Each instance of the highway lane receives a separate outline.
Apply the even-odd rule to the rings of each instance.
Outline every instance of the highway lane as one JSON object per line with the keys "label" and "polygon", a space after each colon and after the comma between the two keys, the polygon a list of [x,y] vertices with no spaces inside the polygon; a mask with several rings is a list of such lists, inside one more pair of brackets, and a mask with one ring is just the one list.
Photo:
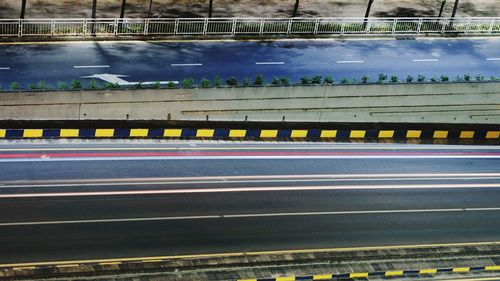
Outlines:
{"label": "highway lane", "polygon": [[[0,240],[2,244],[0,263],[128,257],[314,248],[487,241],[499,241],[500,225],[500,151],[495,147],[461,146],[321,144],[260,143],[145,142],[78,142],[51,141],[47,142],[0,142]],[[230,158],[221,157],[229,152]]]}
{"label": "highway lane", "polygon": [[422,74],[429,78],[447,75],[452,78],[466,73],[488,77],[500,75],[500,39],[496,38],[482,39],[429,39],[407,40],[382,39],[374,40],[289,40],[266,42],[153,42],[89,42],[44,44],[0,45],[0,83],[6,89],[14,80],[24,85],[42,80],[54,85],[58,81],[70,81],[74,79],[88,80],[81,77],[103,74],[127,75],[121,78],[130,82],[137,81],[179,81],[187,77],[192,77],[198,81],[203,77],[212,79],[216,74],[225,79],[231,76],[237,77],[241,82],[244,77],[253,77],[257,74],[263,74],[269,83],[273,76],[288,76],[294,81],[298,81],[300,77],[319,75],[325,77],[331,75],[339,82],[342,78],[356,78],[360,80],[363,75],[368,75],[372,81],[378,80],[378,73],[395,74],[404,79],[408,75],[416,76]]}

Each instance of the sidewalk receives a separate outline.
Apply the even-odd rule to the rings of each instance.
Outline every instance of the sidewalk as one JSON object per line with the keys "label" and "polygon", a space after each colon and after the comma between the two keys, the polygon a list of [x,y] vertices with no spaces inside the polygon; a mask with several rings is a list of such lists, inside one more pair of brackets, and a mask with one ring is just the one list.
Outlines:
{"label": "sidewalk", "polygon": [[[214,0],[214,6],[213,17],[266,17],[271,18],[291,16],[295,0],[263,0],[259,1],[247,0]],[[78,18],[91,16],[92,0],[29,0],[25,18]],[[367,0],[302,0],[300,5],[299,12],[299,17],[364,17]],[[437,16],[440,6],[440,1],[436,0],[374,0],[371,16],[386,17]],[[208,0],[153,0],[153,7],[152,11],[154,17],[206,17],[208,13]],[[461,0],[457,16],[491,17],[500,15],[500,7],[497,0]],[[115,0],[99,0],[97,16],[102,18],[119,16],[121,1]],[[131,17],[148,17],[149,0],[128,0],[126,16]],[[0,0],[0,19],[15,18],[19,16],[21,1],[17,0]],[[454,0],[448,0],[444,12],[444,16],[450,16],[453,6]]]}

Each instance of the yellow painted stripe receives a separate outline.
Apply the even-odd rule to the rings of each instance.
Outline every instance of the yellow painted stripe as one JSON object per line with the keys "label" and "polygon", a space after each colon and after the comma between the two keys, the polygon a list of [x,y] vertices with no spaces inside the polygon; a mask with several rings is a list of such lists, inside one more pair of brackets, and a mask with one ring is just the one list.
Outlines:
{"label": "yellow painted stripe", "polygon": [[60,132],[60,137],[64,137],[62,138],[69,137],[78,137],[79,135],[79,129],[61,129]]}
{"label": "yellow painted stripe", "polygon": [[263,138],[276,138],[278,133],[278,130],[261,130],[260,137]]}
{"label": "yellow painted stripe", "polygon": [[453,268],[453,270],[451,271],[456,272],[468,272],[470,271],[470,267],[462,267],[458,268]]}
{"label": "yellow painted stripe", "polygon": [[437,273],[437,269],[423,269],[418,272],[421,274],[435,274]]}
{"label": "yellow painted stripe", "polygon": [[473,131],[461,131],[460,135],[460,139],[472,139],[474,136],[475,132]]}
{"label": "yellow painted stripe", "polygon": [[485,271],[498,271],[500,270],[500,266],[496,265],[494,266],[487,266],[485,267]]}
{"label": "yellow painted stripe", "polygon": [[421,134],[422,131],[420,130],[408,130],[407,133],[406,137],[409,138],[420,138]]}
{"label": "yellow painted stripe", "polygon": [[292,130],[291,134],[291,138],[303,138],[307,137],[308,131],[306,130]]}
{"label": "yellow painted stripe", "polygon": [[486,135],[486,139],[496,139],[500,138],[500,131],[488,131]]}
{"label": "yellow painted stripe", "polygon": [[246,130],[243,130],[231,129],[229,135],[229,137],[234,138],[241,138],[246,136]]}
{"label": "yellow painted stripe", "polygon": [[350,138],[364,138],[366,134],[366,131],[364,130],[352,130],[350,133]]}
{"label": "yellow painted stripe", "polygon": [[433,138],[438,139],[443,139],[447,138],[448,134],[448,131],[435,131],[433,135]]}
{"label": "yellow painted stripe", "polygon": [[146,263],[154,263],[163,262],[163,260],[144,260],[141,262]]}
{"label": "yellow painted stripe", "polygon": [[118,265],[122,263],[123,262],[101,262],[103,263],[99,263],[99,265]]}
{"label": "yellow painted stripe", "polygon": [[350,273],[349,277],[352,278],[364,278],[368,277],[368,272],[364,272],[362,273]]}
{"label": "yellow painted stripe", "polygon": [[394,134],[394,130],[382,130],[378,132],[380,133],[379,134],[378,137],[381,138],[393,138]]}
{"label": "yellow painted stripe", "polygon": [[12,269],[18,271],[25,270],[34,270],[37,268],[34,266],[27,266],[25,267],[16,267]]}
{"label": "yellow painted stripe", "polygon": [[113,137],[114,133],[114,129],[96,129],[95,136],[96,137]]}
{"label": "yellow painted stripe", "polygon": [[331,274],[327,274],[325,275],[313,275],[313,280],[329,280],[333,278],[333,275]]}
{"label": "yellow painted stripe", "polygon": [[5,138],[6,134],[6,130],[4,129],[0,129],[0,138]]}
{"label": "yellow painted stripe", "polygon": [[78,264],[65,264],[63,265],[57,265],[54,267],[59,268],[66,268],[73,267],[77,267],[80,265]]}
{"label": "yellow painted stripe", "polygon": [[335,138],[337,133],[337,130],[322,130],[320,137],[323,138]]}
{"label": "yellow painted stripe", "polygon": [[291,277],[276,277],[276,279],[275,277],[276,281],[295,281],[295,277],[293,276],[289,276]]}
{"label": "yellow painted stripe", "polygon": [[182,129],[165,129],[164,132],[164,137],[180,137],[182,133]]}
{"label": "yellow painted stripe", "polygon": [[198,129],[196,135],[196,137],[213,137],[214,135],[215,130],[213,129]]}
{"label": "yellow painted stripe", "polygon": [[23,136],[25,138],[39,138],[43,136],[43,129],[24,129]]}
{"label": "yellow painted stripe", "polygon": [[404,274],[403,271],[386,271],[385,274],[385,276],[402,276]]}
{"label": "yellow painted stripe", "polygon": [[147,137],[148,135],[149,129],[131,129],[130,132],[130,137]]}

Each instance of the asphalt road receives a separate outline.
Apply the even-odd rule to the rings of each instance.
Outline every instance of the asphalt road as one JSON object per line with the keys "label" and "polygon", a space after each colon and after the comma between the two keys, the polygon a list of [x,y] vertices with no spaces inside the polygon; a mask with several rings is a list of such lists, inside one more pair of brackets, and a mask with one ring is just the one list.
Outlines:
{"label": "asphalt road", "polygon": [[467,73],[472,75],[493,76],[500,76],[500,39],[496,38],[484,39],[475,38],[471,39],[367,40],[295,40],[264,42],[91,42],[45,44],[0,45],[0,83],[5,90],[13,82],[19,82],[25,87],[29,84],[43,80],[55,87],[56,81],[70,81],[74,79],[89,81],[84,77],[102,74],[127,75],[121,79],[128,82],[169,81],[180,81],[185,78],[192,77],[198,81],[204,76],[210,79],[219,74],[224,80],[234,75],[241,82],[244,78],[262,74],[269,83],[273,76],[288,76],[291,80],[297,82],[301,76],[332,76],[338,81],[344,78],[360,80],[363,75],[368,75],[372,81],[377,81],[379,73],[394,74],[406,79],[407,74],[416,77],[420,74],[426,75],[427,79],[447,74],[450,78]]}
{"label": "asphalt road", "polygon": [[0,153],[0,264],[10,263],[86,259],[294,249],[490,241],[498,241],[500,237],[500,151],[497,147],[387,145],[259,143],[248,144],[191,142],[187,143],[147,142],[71,142],[56,141],[42,144],[1,143]]}

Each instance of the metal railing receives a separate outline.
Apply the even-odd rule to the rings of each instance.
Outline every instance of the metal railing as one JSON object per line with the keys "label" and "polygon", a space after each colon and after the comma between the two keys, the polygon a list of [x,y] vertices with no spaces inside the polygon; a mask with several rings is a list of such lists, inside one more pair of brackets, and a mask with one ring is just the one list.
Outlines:
{"label": "metal railing", "polygon": [[15,37],[32,36],[58,37],[67,36],[127,36],[134,35],[138,36],[171,35],[251,35],[274,34],[278,35],[303,34],[362,35],[394,35],[449,34],[500,35],[500,18],[368,18],[289,18],[280,19],[258,18],[180,18],[176,19],[164,18],[156,19],[26,19],[22,20],[12,19],[0,19],[0,37],[11,36]]}

